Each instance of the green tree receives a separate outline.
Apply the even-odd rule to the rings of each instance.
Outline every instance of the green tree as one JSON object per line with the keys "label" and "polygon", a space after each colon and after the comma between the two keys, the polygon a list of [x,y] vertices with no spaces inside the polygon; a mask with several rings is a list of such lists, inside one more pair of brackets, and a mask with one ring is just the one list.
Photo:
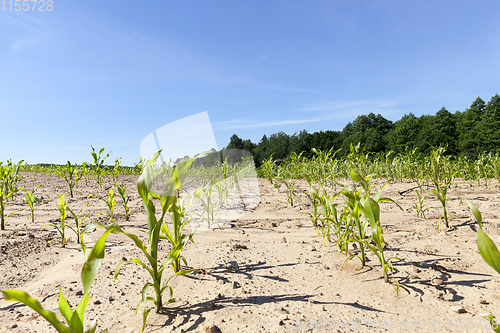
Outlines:
{"label": "green tree", "polygon": [[465,112],[459,114],[457,121],[458,145],[458,153],[467,154],[471,156],[477,156],[479,152],[480,140],[481,140],[478,134],[478,126],[484,114],[486,104],[479,96]]}
{"label": "green tree", "polygon": [[490,99],[485,108],[483,116],[477,127],[477,132],[479,136],[478,140],[479,144],[479,151],[495,152],[499,150],[500,144],[500,96],[497,94]]}

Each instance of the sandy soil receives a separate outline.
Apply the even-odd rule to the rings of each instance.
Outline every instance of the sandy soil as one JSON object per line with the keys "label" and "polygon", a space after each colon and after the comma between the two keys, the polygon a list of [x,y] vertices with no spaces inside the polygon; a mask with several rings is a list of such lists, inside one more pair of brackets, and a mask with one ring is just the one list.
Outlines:
{"label": "sandy soil", "polygon": [[[500,316],[500,281],[496,273],[480,258],[475,241],[477,226],[464,199],[473,201],[483,214],[484,228],[496,244],[500,244],[499,190],[492,181],[487,187],[455,180],[449,194],[450,230],[438,232],[437,223],[441,209],[429,209],[427,219],[417,218],[414,207],[415,193],[412,182],[390,184],[384,188],[384,196],[393,198],[404,210],[391,203],[382,203],[382,223],[387,244],[386,257],[397,256],[406,261],[395,264],[395,276],[410,292],[401,289],[398,296],[393,285],[384,283],[381,268],[376,257],[370,253],[367,266],[360,269],[360,261],[355,258],[343,266],[346,256],[337,252],[334,244],[324,244],[307,216],[301,214],[312,210],[307,198],[300,190],[298,195],[302,200],[287,208],[286,194],[262,179],[258,182],[260,204],[218,228],[200,230],[183,253],[190,267],[200,269],[199,273],[184,277],[174,277],[170,283],[179,301],[170,304],[160,313],[150,315],[145,332],[357,332],[417,331],[424,332],[492,332],[480,318],[480,313],[489,312]],[[35,196],[41,200],[36,206],[36,222],[26,220],[27,210],[12,215],[8,218],[5,231],[0,231],[0,289],[21,288],[40,300],[44,308],[55,311],[61,319],[57,307],[59,285],[73,307],[81,298],[80,270],[86,258],[71,232],[67,231],[73,239],[64,249],[56,242],[46,242],[59,236],[53,228],[39,230],[44,224],[59,221],[56,190],[67,191],[66,182],[58,176],[25,174],[21,185],[30,189],[36,184],[42,184]],[[86,323],[98,316],[99,331],[108,328],[112,332],[141,332],[142,314],[135,312],[142,287],[148,280],[147,272],[138,265],[125,265],[115,283],[113,277],[115,267],[122,260],[142,256],[122,234],[108,237],[106,256],[91,291],[91,300],[86,315]],[[55,332],[44,319],[25,306],[0,299],[0,332]],[[90,216],[89,221],[106,221],[105,208],[104,201],[91,197],[89,207],[85,199],[90,193],[106,195],[93,181],[87,185],[82,181],[78,187],[74,198],[68,200],[69,207]],[[129,204],[133,213],[130,222],[119,216],[116,221],[129,232],[140,234],[138,230],[146,227],[145,213],[135,187],[136,176],[122,176],[119,181],[125,183],[132,198]],[[20,191],[8,206],[9,211],[20,209],[23,195]],[[103,232],[99,230],[86,236],[89,247]],[[435,198],[431,197],[425,202],[428,207],[440,207]],[[123,210],[117,197],[116,213],[122,214]],[[168,243],[164,242],[162,247],[164,254],[169,251]],[[306,183],[299,182],[300,189],[307,190]]]}

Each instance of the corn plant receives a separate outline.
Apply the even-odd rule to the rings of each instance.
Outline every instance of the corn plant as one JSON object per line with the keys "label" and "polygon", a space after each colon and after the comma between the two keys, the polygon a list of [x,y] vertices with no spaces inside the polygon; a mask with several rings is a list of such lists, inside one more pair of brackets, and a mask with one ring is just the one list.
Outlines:
{"label": "corn plant", "polygon": [[42,227],[40,231],[42,231],[45,227],[50,226],[56,229],[61,237],[61,240],[57,239],[53,239],[52,241],[56,241],[60,243],[62,247],[66,246],[68,240],[65,233],[66,229],[66,224],[65,219],[67,216],[67,204],[65,200],[65,195],[64,193],[59,196],[58,208],[60,215],[61,223],[62,224],[58,225],[54,223],[46,224]]}
{"label": "corn plant", "polygon": [[[340,191],[345,197],[346,208],[349,211],[348,220],[352,220],[354,227],[350,238],[343,244],[346,246],[353,241],[357,242],[359,246],[360,254],[353,254],[348,257],[345,262],[344,265],[351,259],[355,257],[359,258],[363,267],[366,265],[366,244],[365,239],[367,235],[366,231],[369,223],[368,219],[362,219],[361,200],[362,200],[360,187],[357,189],[350,186],[346,186]],[[368,182],[353,170],[351,170],[351,176],[354,181],[359,181],[365,190],[365,196],[367,195],[369,187]]]}
{"label": "corn plant", "polygon": [[121,158],[117,159],[115,159],[115,163],[112,172],[112,177],[115,182],[118,180],[118,176],[120,173],[120,162]]}
{"label": "corn plant", "polygon": [[19,190],[16,185],[22,177],[18,175],[19,170],[22,165],[24,161],[21,161],[17,164],[13,164],[11,160],[8,160],[5,166],[2,161],[0,164],[0,229],[5,231],[5,219],[12,214],[13,214],[19,211],[14,211],[8,214],[7,215],[5,211],[6,205],[9,199],[12,199],[14,194]]}
{"label": "corn plant", "polygon": [[88,185],[88,181],[90,180],[91,176],[90,170],[91,166],[89,163],[85,162],[83,162],[80,169],[81,171],[81,173],[85,182],[85,185]]}
{"label": "corn plant", "polygon": [[[63,324],[55,313],[44,309],[38,300],[32,297],[27,293],[21,290],[2,290],[4,299],[8,301],[15,301],[20,302],[31,308],[46,320],[60,333],[95,333],[97,328],[97,317],[84,329],[85,320],[84,319],[85,312],[90,300],[89,290],[94,282],[98,270],[104,258],[105,250],[105,241],[109,233],[113,231],[112,227],[107,229],[95,244],[89,254],[85,263],[82,268],[81,276],[84,292],[84,296],[73,311],[64,296],[59,287],[59,298],[58,307],[67,324]],[[100,333],[109,332],[107,329]]]}
{"label": "corn plant", "polygon": [[[93,196],[97,197],[106,203],[108,210],[107,214],[109,218],[109,222],[113,224],[114,218],[114,208],[117,202],[115,199],[115,195],[112,187],[108,192],[108,197],[106,198],[102,196],[98,195],[90,194],[87,197],[87,205],[89,205],[88,199],[92,196]],[[102,213],[103,212],[99,212],[96,216]]]}
{"label": "corn plant", "polygon": [[262,176],[266,179],[271,183],[273,183],[273,179],[276,173],[276,166],[271,153],[271,155],[268,159],[264,160],[260,168]]}
{"label": "corn plant", "polygon": [[276,180],[277,182],[282,183],[285,185],[286,189],[287,199],[287,203],[291,205],[293,208],[293,199],[296,198],[300,201],[300,199],[295,192],[297,188],[297,180],[287,179],[285,179],[277,175]]}
{"label": "corn plant", "polygon": [[[149,314],[153,307],[157,314],[163,306],[176,300],[173,296],[173,288],[167,284],[173,276],[184,275],[194,272],[194,269],[181,270],[180,264],[181,260],[187,265],[186,259],[180,254],[188,241],[192,241],[196,228],[189,234],[182,234],[184,226],[191,220],[186,217],[187,208],[183,208],[182,202],[178,202],[177,193],[185,179],[190,166],[194,159],[183,160],[174,170],[174,174],[167,182],[165,189],[161,195],[151,190],[152,184],[151,175],[148,168],[159,157],[160,151],[148,162],[137,182],[137,189],[144,203],[147,215],[148,225],[148,242],[147,247],[136,235],[125,232],[115,225],[103,225],[96,222],[85,227],[84,232],[97,227],[112,228],[114,233],[120,233],[130,238],[143,253],[147,259],[147,263],[137,258],[120,262],[117,266],[115,272],[115,281],[123,264],[132,262],[138,264],[146,269],[150,275],[152,282],[147,282],[142,288],[142,297],[137,306],[137,312],[140,306],[144,304],[143,315],[143,331]],[[163,262],[159,265],[158,246],[160,239],[165,239],[172,244],[172,248]],[[165,268],[170,265],[171,265],[175,273],[163,282],[162,278]],[[158,219],[155,213],[156,209],[152,199],[160,200],[161,207],[161,214]],[[165,216],[169,212],[173,225],[173,231],[169,230],[165,221]],[[149,287],[153,287],[155,293],[154,297],[148,295]],[[201,190],[197,190],[191,200],[198,198],[201,194]],[[163,295],[168,289],[169,293],[168,299],[164,302]]]}
{"label": "corn plant", "polygon": [[229,179],[223,179],[221,180],[217,180],[214,185],[217,189],[217,197],[218,195],[217,206],[220,208],[224,206],[228,201],[232,200],[232,198],[229,192],[230,184]]}
{"label": "corn plant", "polygon": [[317,222],[321,221],[320,216],[321,212],[318,210],[320,203],[320,190],[325,182],[323,181],[318,188],[314,186],[314,181],[306,175],[306,181],[308,182],[310,193],[304,191],[304,193],[308,198],[311,203],[312,209],[312,213],[302,213],[302,215],[309,215],[314,227],[318,229],[320,226]]}
{"label": "corn plant", "polygon": [[143,168],[145,164],[145,162],[142,157],[141,155],[138,163],[134,163],[133,170],[134,173],[139,175],[142,174]]}
{"label": "corn plant", "polygon": [[101,154],[104,152],[105,148],[101,148],[98,154],[96,153],[95,148],[91,145],[92,150],[91,154],[94,160],[95,172],[95,178],[101,189],[102,189],[102,180],[103,182],[105,168],[104,163],[105,159],[108,158],[111,152],[106,155],[105,157],[101,158]]}
{"label": "corn plant", "polygon": [[397,279],[388,276],[393,274],[393,268],[392,261],[396,260],[399,261],[404,261],[397,257],[385,258],[384,252],[385,240],[384,242],[383,232],[380,221],[380,208],[377,200],[369,197],[366,197],[361,208],[362,212],[369,221],[370,222],[372,234],[370,238],[377,245],[375,246],[367,241],[366,244],[371,251],[376,255],[383,269],[384,282],[388,283],[391,282],[395,283],[397,293],[399,293],[399,288],[402,287]]}
{"label": "corn plant", "polygon": [[[500,252],[495,244],[487,234],[483,231],[482,226],[482,217],[479,211],[470,201],[466,200],[478,223],[479,227],[477,234],[477,245],[481,256],[485,262],[497,272],[500,273]],[[499,322],[494,318],[492,314],[489,314],[484,317],[489,320],[492,327],[495,332],[500,333],[500,328],[498,324]]]}
{"label": "corn plant", "polygon": [[456,174],[450,166],[449,157],[443,156],[446,149],[446,146],[436,148],[431,146],[431,152],[429,157],[431,168],[431,179],[435,187],[430,191],[435,194],[442,205],[444,214],[438,219],[438,229],[440,229],[440,223],[442,219],[444,219],[446,228],[449,228],[449,218],[447,212],[447,199],[448,201],[447,192]]}
{"label": "corn plant", "polygon": [[210,228],[211,222],[215,221],[215,206],[218,204],[213,200],[214,196],[214,184],[211,182],[202,187],[202,196],[199,198],[202,202],[203,207],[203,211],[201,214],[197,214],[200,218],[200,223],[202,220],[206,220],[208,224],[208,228]]}
{"label": "corn plant", "polygon": [[36,218],[34,213],[35,203],[40,201],[42,200],[37,199],[34,194],[35,194],[37,187],[42,186],[40,185],[36,185],[31,192],[22,187],[20,189],[26,192],[26,195],[24,199],[24,202],[28,204],[31,213],[28,215],[26,219],[28,219],[31,215],[31,220],[33,224]]}
{"label": "corn plant", "polygon": [[68,185],[70,193],[71,198],[73,198],[73,190],[77,185],[78,181],[82,178],[83,175],[76,164],[72,166],[69,160],[62,170],[57,170],[57,171],[53,173],[56,174],[65,179]]}
{"label": "corn plant", "polygon": [[122,202],[121,203],[124,208],[125,212],[125,218],[128,222],[130,219],[130,214],[129,210],[128,203],[131,198],[131,196],[128,196],[127,197],[125,184],[121,184],[117,186],[117,189],[122,200]]}
{"label": "corn plant", "polygon": [[336,192],[330,197],[324,189],[321,195],[317,194],[316,195],[322,208],[322,212],[319,216],[319,220],[322,224],[318,224],[318,233],[323,236],[324,242],[325,243],[327,239],[330,242],[334,242],[339,253],[343,253],[348,254],[348,245],[350,241],[354,226],[350,218],[348,209],[342,210],[339,217],[337,208],[340,204],[333,203],[334,199],[342,192]]}
{"label": "corn plant", "polygon": [[[80,216],[83,209],[83,208],[77,213],[76,213],[71,209],[67,206],[66,205],[66,210],[70,212],[74,219],[76,224],[75,228],[68,226],[72,231],[76,234],[77,242],[79,245],[82,238],[82,234],[81,229],[82,231],[82,225],[84,220],[90,216],[86,215],[80,220]],[[85,245],[81,247],[85,250]]]}

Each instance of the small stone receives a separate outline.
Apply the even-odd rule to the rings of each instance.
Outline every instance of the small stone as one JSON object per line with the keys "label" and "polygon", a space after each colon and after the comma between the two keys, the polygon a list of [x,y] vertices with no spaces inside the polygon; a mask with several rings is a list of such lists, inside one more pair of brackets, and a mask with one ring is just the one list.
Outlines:
{"label": "small stone", "polygon": [[9,329],[14,329],[18,327],[18,325],[14,323],[12,324],[11,324],[7,326],[5,327]]}
{"label": "small stone", "polygon": [[287,241],[285,237],[283,237],[281,242],[283,243],[287,243]]}
{"label": "small stone", "polygon": [[282,321],[284,320],[280,320],[278,324],[279,326],[283,326],[286,324]]}
{"label": "small stone", "polygon": [[205,326],[206,327],[202,330],[205,332],[208,333],[216,333],[217,331],[217,327],[213,324],[212,324]]}
{"label": "small stone", "polygon": [[115,300],[113,296],[109,296],[108,300],[110,301],[108,302],[111,302]]}
{"label": "small stone", "polygon": [[232,288],[235,289],[240,288],[241,286],[237,281],[233,281],[232,284]]}
{"label": "small stone", "polygon": [[218,283],[222,285],[226,283],[225,282],[223,279],[219,279],[218,282]]}
{"label": "small stone", "polygon": [[309,248],[311,251],[316,251],[316,248],[312,245],[310,245]]}
{"label": "small stone", "polygon": [[236,270],[240,267],[238,267],[238,263],[235,261],[229,261],[226,266],[227,269],[232,269]]}
{"label": "small stone", "polygon": [[447,292],[452,294],[456,294],[457,292],[455,289],[451,288],[447,288],[446,290]]}
{"label": "small stone", "polygon": [[95,305],[99,305],[102,304],[100,300],[96,300],[96,302],[95,300],[93,304]]}
{"label": "small stone", "polygon": [[488,304],[488,302],[484,299],[480,299],[479,302],[479,304]]}
{"label": "small stone", "polygon": [[207,306],[207,310],[211,310],[215,309],[216,305],[213,301],[212,303]]}
{"label": "small stone", "polygon": [[421,269],[415,266],[412,266],[412,271],[416,273],[420,273],[421,270],[419,270]]}
{"label": "small stone", "polygon": [[431,284],[436,285],[443,285],[444,283],[444,281],[443,280],[438,278],[435,278],[431,280]]}
{"label": "small stone", "polygon": [[447,293],[449,294],[445,294],[443,297],[443,300],[448,301],[453,301],[454,297],[454,295],[450,293]]}
{"label": "small stone", "polygon": [[450,309],[454,312],[461,314],[462,313],[466,313],[467,311],[463,308],[465,307],[459,306],[450,306]]}
{"label": "small stone", "polygon": [[76,292],[76,296],[82,296],[83,295],[83,291],[80,290]]}

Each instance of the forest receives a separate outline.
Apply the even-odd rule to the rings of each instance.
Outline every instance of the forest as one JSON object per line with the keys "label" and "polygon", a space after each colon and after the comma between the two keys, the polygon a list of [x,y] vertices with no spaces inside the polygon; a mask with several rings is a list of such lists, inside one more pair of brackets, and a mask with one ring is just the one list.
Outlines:
{"label": "forest", "polygon": [[458,111],[452,113],[443,107],[433,115],[423,115],[418,117],[411,113],[405,115],[396,122],[392,122],[381,115],[372,113],[358,116],[354,121],[350,122],[340,131],[331,130],[309,133],[305,130],[289,135],[283,132],[263,136],[259,143],[254,143],[235,134],[231,137],[226,149],[243,149],[251,152],[257,167],[272,155],[275,160],[285,159],[295,152],[310,159],[314,153],[310,150],[314,148],[324,151],[332,149],[339,150],[335,157],[343,157],[349,154],[351,144],[355,145],[359,144],[367,152],[376,154],[391,151],[395,154],[403,154],[407,147],[411,149],[416,148],[418,153],[429,154],[431,147],[447,145],[446,153],[452,157],[462,155],[473,158],[484,152],[500,152],[500,97],[497,93],[486,103],[480,96],[464,111]]}

